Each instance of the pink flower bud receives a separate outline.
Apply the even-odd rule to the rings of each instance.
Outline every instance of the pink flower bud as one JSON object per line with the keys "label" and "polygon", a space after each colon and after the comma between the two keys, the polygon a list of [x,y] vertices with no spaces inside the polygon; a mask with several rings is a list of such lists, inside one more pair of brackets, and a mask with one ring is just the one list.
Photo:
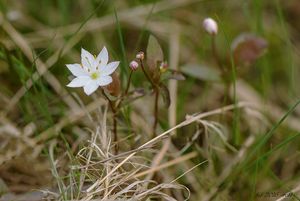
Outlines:
{"label": "pink flower bud", "polygon": [[138,69],[139,65],[136,61],[131,61],[129,65],[132,71],[133,70],[134,71]]}
{"label": "pink flower bud", "polygon": [[143,60],[144,58],[144,52],[140,51],[136,56],[137,59]]}
{"label": "pink flower bud", "polygon": [[218,32],[218,27],[217,23],[214,19],[210,18],[206,18],[205,20],[204,18],[203,25],[203,26],[206,32],[212,35],[216,35]]}

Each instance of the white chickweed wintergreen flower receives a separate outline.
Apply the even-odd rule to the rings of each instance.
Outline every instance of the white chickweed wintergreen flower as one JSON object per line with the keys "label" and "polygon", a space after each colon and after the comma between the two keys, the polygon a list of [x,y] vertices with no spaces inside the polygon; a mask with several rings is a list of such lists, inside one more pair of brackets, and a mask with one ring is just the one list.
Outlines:
{"label": "white chickweed wintergreen flower", "polygon": [[98,55],[97,57],[91,54],[83,48],[81,50],[81,64],[66,64],[67,67],[75,77],[67,86],[70,87],[83,87],[86,94],[89,95],[96,91],[99,87],[109,85],[112,81],[112,77],[110,76],[117,68],[120,62],[116,61],[108,63],[108,52],[105,46]]}

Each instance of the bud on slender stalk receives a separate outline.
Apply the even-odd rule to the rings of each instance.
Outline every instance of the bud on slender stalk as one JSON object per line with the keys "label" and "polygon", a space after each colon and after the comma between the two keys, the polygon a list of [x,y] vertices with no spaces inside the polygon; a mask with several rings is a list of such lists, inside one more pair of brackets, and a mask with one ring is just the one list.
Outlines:
{"label": "bud on slender stalk", "polygon": [[136,56],[137,59],[143,60],[144,58],[144,52],[140,51]]}
{"label": "bud on slender stalk", "polygon": [[136,61],[135,62],[134,60],[130,62],[129,67],[130,67],[132,71],[136,71],[138,69],[139,65]]}
{"label": "bud on slender stalk", "polygon": [[218,32],[218,27],[217,23],[214,19],[210,18],[206,18],[206,20],[205,18],[203,22],[203,26],[205,30],[205,31],[211,35],[216,35]]}

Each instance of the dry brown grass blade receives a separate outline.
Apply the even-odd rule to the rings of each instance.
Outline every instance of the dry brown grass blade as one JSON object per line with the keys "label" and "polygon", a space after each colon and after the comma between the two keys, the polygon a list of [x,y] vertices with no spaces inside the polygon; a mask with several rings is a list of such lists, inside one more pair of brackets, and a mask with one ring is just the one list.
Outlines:
{"label": "dry brown grass blade", "polygon": [[[166,0],[156,3],[153,10],[153,4],[147,5],[138,6],[133,8],[118,12],[118,17],[120,22],[127,21],[127,20],[140,18],[148,15],[151,11],[153,14],[169,10],[171,10],[179,7],[183,7],[191,4],[199,2],[203,2],[204,0]],[[46,29],[42,30],[32,33],[25,35],[29,38],[35,38],[40,35],[52,38],[54,34],[58,38],[68,35],[75,32],[82,23],[75,23],[75,24],[64,26],[58,28],[52,29]],[[108,26],[115,23],[115,15],[111,14],[103,17],[99,19],[90,19],[85,25],[84,29],[80,30],[79,34],[80,33],[90,32],[98,30]]]}
{"label": "dry brown grass blade", "polygon": [[[46,80],[50,81],[54,84],[56,84],[56,89],[59,89],[59,85],[56,81],[54,76],[47,71],[51,66],[55,64],[58,59],[60,54],[63,55],[74,46],[77,42],[83,35],[86,31],[92,31],[106,27],[114,24],[115,15],[111,15],[98,19],[93,19],[88,22],[86,26],[87,28],[82,30],[68,42],[64,48],[62,54],[60,49],[51,57],[46,61],[46,66],[42,65],[43,68],[38,72],[34,73],[31,79],[26,82],[26,87],[23,87],[17,91],[17,92],[11,100],[9,107],[7,107],[6,113],[10,111],[20,99],[32,85],[32,81],[36,81],[47,72]],[[139,25],[140,29],[144,26],[143,20],[138,20],[134,16],[144,15],[151,11],[152,6],[142,6],[140,7],[120,12],[120,16],[122,16],[122,20],[130,22],[134,25]],[[40,32],[37,33],[41,34],[44,39],[46,35],[48,38],[52,38],[55,34],[55,39],[58,40],[61,38],[58,36],[63,36],[70,33],[70,28],[74,33],[81,24],[74,24],[69,27],[65,26],[61,29],[56,29],[52,35],[50,30],[44,29]],[[188,1],[173,1],[171,5],[166,2],[161,2],[156,5],[157,9],[154,9],[153,13],[159,12],[170,9],[173,9],[177,7],[185,6],[189,4],[202,1],[200,0],[192,0]],[[164,29],[161,29],[156,23],[152,23],[151,30],[157,30],[153,32],[163,32]],[[23,37],[24,41],[26,41],[28,47],[28,41],[30,41],[30,37]],[[35,34],[34,39],[39,38],[39,36]],[[65,99],[69,99],[72,101],[70,97],[66,97]],[[87,27],[91,27],[93,29],[90,29]],[[63,30],[64,30],[66,29],[65,34]],[[64,33],[59,33],[62,31]],[[38,59],[36,62],[38,63]]]}
{"label": "dry brown grass blade", "polygon": [[[17,45],[27,58],[30,61],[37,66],[37,71],[41,74],[45,74],[45,78],[46,80],[52,87],[56,92],[64,101],[70,108],[75,109],[79,108],[79,107],[75,100],[70,96],[65,96],[68,94],[67,92],[61,85],[54,75],[47,71],[47,66],[43,63],[41,59],[37,58],[36,57],[33,50],[32,50],[27,42],[24,38],[8,21],[4,19],[2,15],[0,15],[0,23],[2,27],[5,31]],[[6,111],[8,111],[19,101],[20,97],[14,96],[15,97],[11,100],[9,105],[7,106]]]}
{"label": "dry brown grass blade", "polygon": [[[106,103],[105,102],[99,99],[91,103],[85,108],[74,111],[70,111],[69,114],[59,120],[58,123],[53,126],[42,132],[41,133],[40,135],[33,139],[25,137],[21,137],[26,143],[26,147],[24,143],[22,146],[18,147],[18,149],[13,152],[9,152],[4,156],[0,157],[0,165],[4,163],[6,161],[8,161],[22,153],[28,148],[28,146],[32,147],[36,147],[39,144],[41,144],[46,141],[50,138],[57,135],[61,129],[63,129],[65,126],[75,122],[79,120],[91,112],[94,111],[102,105]],[[21,135],[24,136],[24,135],[18,128],[14,128],[14,130],[17,130],[19,134],[17,135]],[[37,155],[40,150],[41,152],[41,147],[38,149],[36,149],[36,153],[33,155]],[[3,119],[6,117],[1,117],[2,120],[7,123],[8,120]]]}
{"label": "dry brown grass blade", "polygon": [[[218,114],[222,114],[225,112],[232,110],[236,108],[250,107],[252,105],[251,104],[243,102],[244,103],[238,103],[233,105],[229,105],[218,109],[203,113],[191,115],[192,116],[187,116],[187,119],[179,124],[173,127],[147,142],[140,146],[139,149],[141,149],[154,144],[158,141],[166,137],[173,131],[177,129],[188,125],[198,120],[199,119]],[[138,152],[134,152],[128,156],[123,160],[107,174],[104,178],[97,180],[94,184],[90,186],[87,190],[88,195],[91,194],[94,189],[101,184],[109,177],[115,172],[131,158]],[[91,199],[86,199],[89,200]]]}
{"label": "dry brown grass blade", "polygon": [[[38,72],[34,73],[31,79],[26,82],[26,87],[21,87],[14,96],[11,100],[9,106],[6,111],[6,113],[10,111],[24,94],[26,93],[26,90],[30,89],[32,85],[32,82],[37,80],[41,77],[46,73],[48,74],[47,68],[48,69],[56,63],[59,58],[59,56],[63,55],[73,47],[88,29],[83,29],[82,31],[70,39],[64,47],[63,45],[63,51],[60,49],[51,57],[46,61],[46,66]],[[86,26],[98,27],[100,29],[114,24],[115,16],[112,15],[98,19],[95,19],[95,21],[93,24],[93,20],[88,21]],[[129,18],[124,17],[125,22],[127,19],[132,24],[136,26],[139,25],[139,28],[143,28],[144,24],[144,20],[138,20],[137,18],[131,17],[132,12],[128,11],[124,11],[120,14],[126,16],[130,13]],[[51,39],[54,35],[56,41],[60,39],[60,43],[64,43],[62,42],[60,37],[60,29],[56,30],[55,29],[55,33],[49,35],[50,32],[46,31],[41,33],[43,36],[47,36]],[[151,23],[151,30],[155,32],[162,32],[166,29],[162,29],[155,23]],[[76,31],[81,24],[75,24],[70,26],[74,27],[71,31]],[[178,6],[183,6],[190,3],[192,3],[196,0],[189,2],[185,2],[184,4],[178,3],[177,7]],[[26,41],[28,46],[28,41],[30,41],[30,37],[23,37],[24,41]],[[133,8],[136,10],[137,15],[140,15],[141,13],[146,14],[141,12],[137,8]],[[47,81],[47,76],[53,80],[53,75],[46,75],[46,79]],[[148,6],[146,10],[150,12],[152,7]],[[163,11],[165,9],[159,9],[155,12]],[[174,5],[176,9],[176,2],[170,9],[174,7]],[[34,38],[40,38],[37,34]],[[64,29],[68,28],[65,25],[63,28]],[[71,32],[66,32],[67,35]],[[165,7],[166,10],[169,7]],[[46,28],[42,31],[47,30]],[[90,22],[92,25],[89,25]],[[93,31],[95,30],[90,30]]]}
{"label": "dry brown grass blade", "polygon": [[195,157],[198,155],[197,152],[191,152],[191,153],[184,155],[180,157],[174,159],[163,164],[152,167],[151,168],[147,170],[136,174],[134,177],[141,177],[148,174],[157,172],[158,171],[166,168],[180,163],[186,161]]}
{"label": "dry brown grass blade", "polygon": [[210,188],[210,191],[203,197],[203,201],[211,201],[215,195],[219,192],[219,188],[222,183],[224,183],[225,179],[231,174],[234,169],[234,168],[246,155],[246,153],[248,149],[255,141],[255,137],[254,135],[250,135],[245,141],[243,145],[236,155],[234,159],[233,158],[229,165],[227,165],[225,169],[224,169],[219,177],[218,177],[216,182],[214,186]]}
{"label": "dry brown grass blade", "polygon": [[292,197],[292,194],[296,194],[296,192],[299,197],[300,185],[299,183],[295,188],[288,192],[284,195],[281,197],[275,200],[278,201],[283,201],[287,199],[289,200],[292,199],[293,195]]}
{"label": "dry brown grass blade", "polygon": [[[3,135],[9,135],[6,137],[8,141],[16,140],[16,143],[14,147],[10,149],[6,150],[5,154],[1,154],[0,157],[0,166],[6,162],[10,161],[15,157],[24,154],[23,150],[25,150],[29,148],[33,149],[37,147],[35,147],[36,141],[34,138],[30,138],[29,136],[31,131],[26,131],[24,128],[23,130],[19,128],[12,122],[4,116],[1,116],[0,119],[1,126],[0,127],[0,136]],[[35,156],[34,152],[31,156]],[[0,143],[4,143],[3,141]],[[5,142],[6,144],[9,142]]]}
{"label": "dry brown grass blade", "polygon": [[[11,100],[12,100],[9,104],[9,106],[6,111],[7,114],[11,109],[15,108],[14,107],[16,103],[17,104],[21,97],[23,97],[27,90],[29,90],[32,86],[34,81],[35,82],[36,81],[46,73],[48,69],[54,65],[60,58],[60,57],[64,55],[71,50],[73,46],[75,46],[78,42],[83,36],[83,34],[77,34],[65,43],[63,39],[50,38],[52,43],[53,41],[53,45],[57,47],[57,51],[44,63],[46,64],[45,68],[37,72],[34,72],[31,78],[26,81],[25,86],[21,87],[15,94]],[[24,24],[32,24],[39,23],[36,20],[24,14],[24,18],[25,17],[22,21],[28,21],[28,22]],[[8,49],[12,49],[12,47],[17,45],[9,40],[4,40],[4,44],[7,44],[8,48]],[[33,45],[28,38],[24,37],[24,40],[33,47],[34,43]],[[43,43],[43,47],[48,48],[49,44],[49,41],[45,42],[44,40]],[[37,26],[40,27],[44,29],[46,29],[46,27],[42,25]],[[26,17],[30,19],[26,20]]]}
{"label": "dry brown grass blade", "polygon": [[[81,39],[82,35],[76,35],[76,36],[69,40],[68,43],[63,46],[63,49],[58,49],[46,62],[45,69],[44,67],[41,71],[33,73],[32,77],[26,81],[25,86],[22,86],[15,94],[11,100],[8,107],[5,112],[8,113],[11,109],[15,108],[14,107],[22,97],[23,97],[27,90],[28,90],[33,86],[33,82],[37,81],[39,79],[47,73],[47,74],[50,72],[46,71],[55,64],[61,56],[67,53],[72,47],[76,45],[79,40]],[[60,44],[64,43],[61,40]]]}
{"label": "dry brown grass blade", "polygon": [[[170,60],[170,69],[177,70],[178,70],[179,65],[180,51],[180,29],[175,23],[172,28],[172,30],[171,34],[169,38]],[[176,125],[177,121],[177,96],[178,98],[177,89],[178,85],[177,80],[169,80],[169,87],[171,102],[168,112],[169,125],[172,127]],[[172,134],[176,135],[176,130]]]}
{"label": "dry brown grass blade", "polygon": [[[265,103],[255,91],[245,82],[241,80],[237,80],[236,89],[237,97],[240,101],[245,100],[249,101],[260,111],[268,113],[274,121],[279,119],[285,114],[282,110],[276,106],[270,103]],[[235,165],[239,163],[243,158],[246,154],[247,149],[254,143],[256,136],[250,135],[246,140],[236,156],[224,170],[218,179],[216,183],[205,196],[203,199],[204,201],[208,201],[212,200],[214,196],[218,193],[219,187],[231,173],[234,169]],[[300,129],[298,122],[295,118],[290,116],[286,118],[289,120],[283,122],[291,128],[296,130]],[[268,111],[272,111],[271,113]]]}
{"label": "dry brown grass blade", "polygon": [[79,109],[74,111],[70,111],[66,116],[61,118],[58,122],[58,123],[44,131],[36,138],[37,142],[42,142],[46,140],[50,137],[51,133],[54,133],[55,135],[60,132],[60,130],[66,126],[67,125],[74,123],[79,120],[85,116],[89,113],[94,111],[101,106],[105,104],[105,101],[102,99],[97,99],[85,107],[87,108]]}
{"label": "dry brown grass blade", "polygon": [[27,146],[32,147],[33,147],[35,143],[34,142],[35,140],[30,138],[26,135],[15,125],[8,119],[2,116],[0,116],[0,121],[3,126],[0,127],[0,129],[1,133],[10,134],[15,137],[23,141]]}
{"label": "dry brown grass blade", "polygon": [[[276,121],[282,117],[285,113],[286,112],[276,105],[269,102],[264,101],[256,91],[248,84],[244,81],[242,80],[238,80],[236,84],[236,94],[239,101],[248,101],[252,103],[258,110],[264,113],[268,114],[273,121]],[[299,120],[291,115],[287,117],[287,121],[284,121],[283,124],[285,124],[290,127],[290,128],[295,130],[300,131],[300,127]]]}

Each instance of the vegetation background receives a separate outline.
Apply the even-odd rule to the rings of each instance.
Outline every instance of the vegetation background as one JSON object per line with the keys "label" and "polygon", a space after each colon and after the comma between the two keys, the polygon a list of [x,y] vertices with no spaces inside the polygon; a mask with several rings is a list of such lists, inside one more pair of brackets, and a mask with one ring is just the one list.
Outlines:
{"label": "vegetation background", "polygon": [[[299,90],[300,0],[243,0],[39,0],[0,0],[0,200],[41,200],[46,197],[55,200],[128,200],[135,195],[137,200],[300,200],[300,168],[299,147],[300,125]],[[130,69],[128,65],[139,50],[146,51],[149,34],[158,39],[170,68],[179,70],[186,76],[184,81],[165,81],[170,91],[171,104],[169,108],[164,107],[162,99],[159,103],[159,125],[157,131],[159,137],[151,141],[153,116],[153,96],[149,93],[125,106],[118,118],[118,127],[120,154],[115,159],[111,147],[116,146],[110,142],[112,118],[111,113],[102,95],[86,96],[81,89],[66,88],[70,75],[65,64],[79,62],[81,46],[97,55],[104,45],[108,48],[111,60],[120,60],[119,75],[124,89]],[[225,68],[230,85],[228,91],[222,79],[211,44],[213,39],[202,27],[202,20],[210,16],[218,22],[219,32],[215,37],[216,47],[220,60]],[[245,32],[266,42],[268,47],[262,51],[256,49],[257,38],[237,51],[233,50],[232,44]],[[134,72],[131,88],[149,88],[141,70]],[[252,53],[254,56],[250,63],[245,61]],[[125,162],[126,156],[132,156]]]}

